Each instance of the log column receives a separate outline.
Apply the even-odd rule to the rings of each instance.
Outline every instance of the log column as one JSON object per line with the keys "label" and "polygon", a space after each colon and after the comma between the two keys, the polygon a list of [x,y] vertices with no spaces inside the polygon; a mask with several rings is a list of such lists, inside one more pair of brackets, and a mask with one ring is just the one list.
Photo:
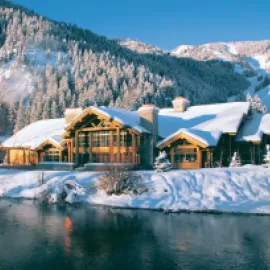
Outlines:
{"label": "log column", "polygon": [[63,156],[63,151],[61,150],[59,150],[59,162],[60,162],[64,161],[62,160]]}
{"label": "log column", "polygon": [[136,135],[134,134],[132,134],[132,163],[135,164],[136,164],[136,153],[137,155],[136,146]]}
{"label": "log column", "polygon": [[174,147],[172,147],[170,151],[171,160],[171,164],[174,169],[175,167],[174,154]]}
{"label": "log column", "polygon": [[112,164],[114,162],[114,158],[113,147],[114,147],[113,142],[113,132],[111,129],[110,134],[110,147],[109,152],[110,158],[109,159]]}
{"label": "log column", "polygon": [[120,163],[120,130],[121,129],[117,128],[117,163]]}
{"label": "log column", "polygon": [[10,164],[10,150],[8,149],[6,154],[7,156],[7,164]]}
{"label": "log column", "polygon": [[92,160],[92,133],[90,132],[88,136],[89,151],[89,161],[91,164]]}
{"label": "log column", "polygon": [[77,130],[75,133],[75,161],[76,165],[79,165],[79,139],[78,137],[79,133]]}

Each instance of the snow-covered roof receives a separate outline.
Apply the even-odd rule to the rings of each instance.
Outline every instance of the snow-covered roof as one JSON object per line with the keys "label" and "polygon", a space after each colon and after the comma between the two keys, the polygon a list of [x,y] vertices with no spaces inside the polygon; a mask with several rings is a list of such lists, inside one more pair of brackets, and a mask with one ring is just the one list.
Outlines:
{"label": "snow-covered roof", "polygon": [[80,114],[76,116],[70,124],[77,121],[85,111],[89,110],[89,108],[95,112],[96,112],[105,116],[122,124],[130,127],[134,129],[140,133],[149,133],[149,131],[141,126],[140,123],[140,117],[139,113],[135,111],[131,111],[123,109],[117,108],[111,108],[103,106],[99,107],[92,106],[88,108],[87,108]]}
{"label": "snow-covered roof", "polygon": [[176,132],[167,137],[163,140],[158,143],[157,146],[158,147],[162,145],[168,141],[172,139],[176,136],[182,134],[187,135],[187,136],[192,138],[201,143],[207,147],[216,146],[222,133],[221,131],[211,131],[213,132],[208,131],[204,131],[196,129],[191,129],[193,128],[189,129],[180,129]]}
{"label": "snow-covered roof", "polygon": [[8,139],[10,136],[6,135],[2,135],[1,137],[0,135],[0,144]]}
{"label": "snow-covered roof", "polygon": [[212,146],[217,145],[220,135],[224,133],[237,133],[238,130],[244,115],[248,114],[250,106],[248,102],[233,102],[231,103],[227,103],[195,106],[189,107],[185,112],[176,112],[172,109],[161,109],[159,113],[159,135],[163,138],[167,140],[181,132],[189,132],[192,137],[196,136],[196,140],[203,142],[207,145]]}
{"label": "snow-covered roof", "polygon": [[260,142],[264,134],[270,134],[270,114],[266,114],[264,115],[260,113],[254,113],[245,123],[239,130],[239,132],[236,137],[236,141]]}
{"label": "snow-covered roof", "polygon": [[44,120],[38,121],[29,125],[24,128],[7,140],[3,142],[2,147],[8,147],[6,148],[13,147],[22,147],[29,148],[33,150],[44,142],[48,139],[52,140],[57,144],[61,143],[62,139],[60,136],[63,134],[65,126],[65,119],[61,118],[62,119],[54,119]]}

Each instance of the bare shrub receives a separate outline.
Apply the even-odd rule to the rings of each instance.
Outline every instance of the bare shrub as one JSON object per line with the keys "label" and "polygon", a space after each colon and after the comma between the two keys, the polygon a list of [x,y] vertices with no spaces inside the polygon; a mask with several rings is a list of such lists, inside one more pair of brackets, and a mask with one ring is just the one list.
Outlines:
{"label": "bare shrub", "polygon": [[97,169],[103,172],[98,179],[95,185],[97,189],[103,190],[109,195],[116,194],[114,195],[127,194],[133,195],[136,194],[140,194],[148,191],[148,189],[143,182],[141,176],[135,172],[131,170],[130,166],[125,165],[121,164],[106,164],[106,166],[103,166]]}

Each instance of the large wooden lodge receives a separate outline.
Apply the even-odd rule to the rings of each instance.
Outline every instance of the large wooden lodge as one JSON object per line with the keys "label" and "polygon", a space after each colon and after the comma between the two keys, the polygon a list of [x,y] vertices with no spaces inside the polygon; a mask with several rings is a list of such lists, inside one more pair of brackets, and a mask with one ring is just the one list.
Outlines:
{"label": "large wooden lodge", "polygon": [[6,163],[11,164],[73,164],[77,167],[90,166],[94,167],[100,164],[117,164],[121,163],[130,164],[137,168],[151,168],[156,155],[162,150],[167,152],[173,167],[186,169],[219,166],[228,166],[234,151],[239,153],[243,163],[259,164],[263,162],[266,144],[270,144],[270,114],[262,114],[253,110],[248,102],[237,102],[195,106],[189,106],[189,100],[178,96],[173,102],[173,108],[160,109],[151,104],[145,104],[137,111],[131,111],[117,108],[97,107],[67,109],[63,119],[42,120],[29,125],[7,140],[1,146],[6,152]]}

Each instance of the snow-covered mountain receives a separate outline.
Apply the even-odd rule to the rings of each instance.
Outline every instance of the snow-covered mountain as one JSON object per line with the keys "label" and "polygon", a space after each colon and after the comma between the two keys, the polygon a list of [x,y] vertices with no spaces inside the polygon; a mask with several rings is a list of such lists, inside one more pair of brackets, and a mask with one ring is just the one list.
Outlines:
{"label": "snow-covered mountain", "polygon": [[161,54],[159,55],[169,53],[159,48],[142,42],[133,40],[128,38],[124,38],[126,39],[119,39],[117,40],[120,45],[129,49],[136,52],[144,54]]}
{"label": "snow-covered mountain", "polygon": [[232,64],[219,61],[198,61],[191,58],[187,59],[174,57],[156,47],[128,39],[120,40],[112,40],[76,26],[62,22],[57,22],[41,16],[30,10],[14,4],[10,1],[0,0],[0,133],[15,130],[19,130],[28,124],[42,119],[62,117],[66,107],[86,107],[94,104],[135,109],[145,102],[155,103],[160,107],[168,106],[176,95],[186,96],[194,104],[200,104],[226,101],[229,96],[236,95],[248,87],[248,83],[243,75],[234,73]]}
{"label": "snow-covered mountain", "polygon": [[[183,45],[179,46],[171,52],[172,55],[181,58],[186,58],[186,57],[204,61],[214,60],[227,61],[234,64],[234,69],[236,73],[242,74],[247,78],[251,85],[242,93],[246,94],[249,93],[252,95],[258,95],[262,101],[268,108],[270,111],[270,93],[269,95],[270,87],[270,40],[265,40],[263,41],[228,42],[224,42],[205,44],[197,46]],[[239,98],[239,96],[235,96],[230,99]]]}

